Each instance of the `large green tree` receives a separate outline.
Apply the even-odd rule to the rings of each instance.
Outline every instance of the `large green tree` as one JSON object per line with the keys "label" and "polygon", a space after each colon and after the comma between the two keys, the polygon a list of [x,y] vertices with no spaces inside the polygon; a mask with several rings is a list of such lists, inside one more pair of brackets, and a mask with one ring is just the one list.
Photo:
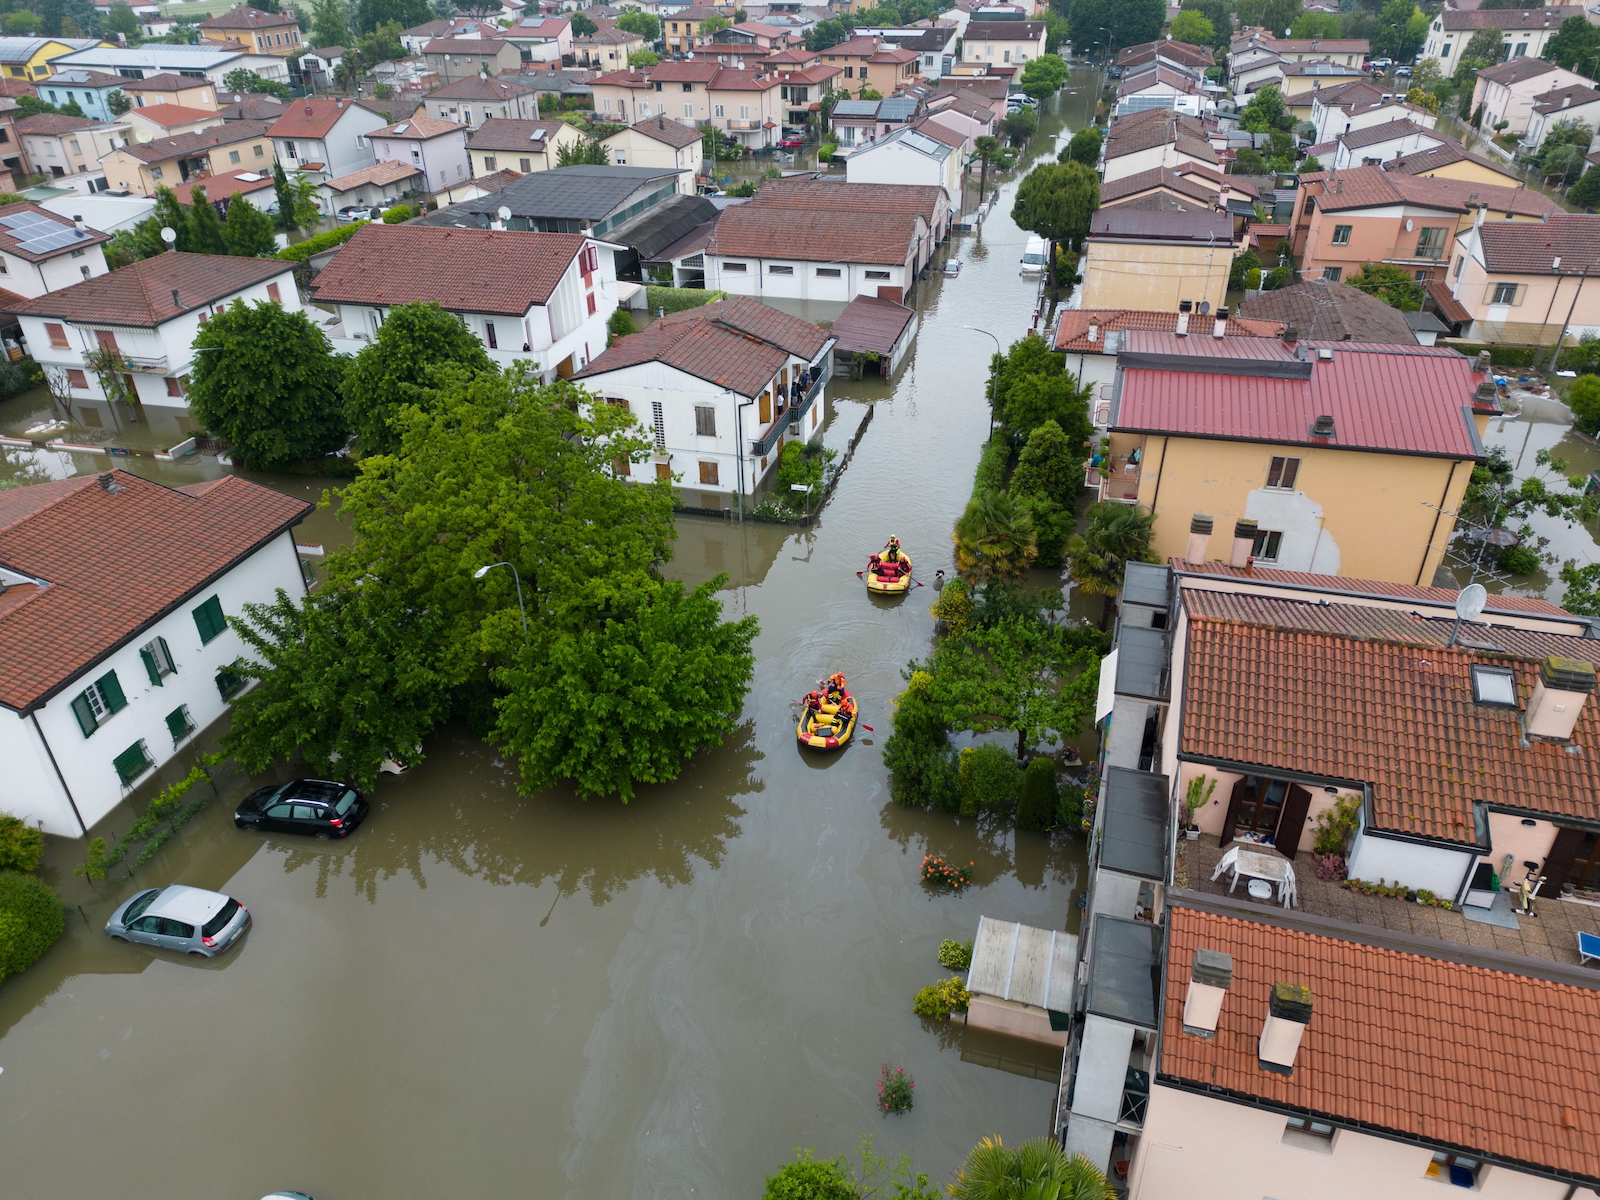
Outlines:
{"label": "large green tree", "polygon": [[1248,132],[1267,133],[1277,130],[1285,131],[1293,128],[1294,119],[1284,102],[1280,89],[1274,84],[1260,89],[1240,113],[1240,127]]}
{"label": "large green tree", "polygon": [[223,228],[227,254],[248,257],[263,257],[276,253],[277,247],[271,217],[241,196],[236,196],[229,204]]}
{"label": "large green tree", "polygon": [[590,36],[598,32],[598,27],[592,19],[580,11],[571,13],[567,16],[574,37],[585,37]]}
{"label": "large green tree", "polygon": [[1592,70],[1596,56],[1600,54],[1600,28],[1592,24],[1582,15],[1567,18],[1547,43],[1543,57],[1548,61],[1560,67],[1570,70],[1576,70],[1581,66]]}
{"label": "large green tree", "polygon": [[1600,206],[1600,168],[1591,166],[1571,189],[1569,193],[1569,200],[1587,210],[1591,211]]}
{"label": "large green tree", "polygon": [[1065,83],[1069,73],[1068,67],[1062,58],[1054,54],[1044,54],[1033,59],[1025,64],[1019,78],[1020,90],[1034,99],[1043,100],[1057,93]]}
{"label": "large green tree", "polygon": [[373,340],[350,360],[344,375],[343,388],[347,418],[360,439],[362,454],[392,453],[400,447],[401,429],[398,419],[404,406],[427,403],[441,366],[453,363],[473,373],[494,369],[482,344],[457,315],[445,311],[436,303],[418,302],[390,310]]}
{"label": "large green tree", "polygon": [[1368,263],[1345,280],[1347,285],[1375,297],[1391,307],[1404,311],[1418,311],[1424,288],[1410,272],[1397,266],[1378,263]]}
{"label": "large green tree", "polygon": [[426,0],[358,0],[355,9],[354,26],[358,33],[370,32],[382,23],[395,22],[403,29],[426,23],[432,16]]}
{"label": "large green tree", "polygon": [[610,165],[610,148],[595,139],[585,138],[574,143],[559,145],[557,167],[565,167],[583,165]]}
{"label": "large green tree", "polygon": [[189,391],[190,407],[209,432],[230,442],[232,459],[250,470],[270,470],[288,467],[337,447],[347,430],[338,395],[341,368],[324,333],[301,312],[287,312],[276,302],[247,306],[236,300],[226,311],[215,314],[194,339],[195,356]]}
{"label": "large green tree", "polygon": [[1239,24],[1243,27],[1257,26],[1265,29],[1276,37],[1292,29],[1293,23],[1302,13],[1301,0],[1238,0],[1236,10]]}
{"label": "large green tree", "polygon": [[1078,130],[1071,138],[1067,147],[1061,151],[1057,158],[1059,162],[1078,162],[1093,168],[1098,166],[1103,140],[1104,132],[1100,127],[1091,125]]}
{"label": "large green tree", "polygon": [[1039,235],[1050,243],[1050,282],[1054,285],[1055,246],[1059,244],[1076,252],[1081,251],[1093,214],[1099,208],[1100,180],[1093,168],[1079,162],[1047,163],[1034,167],[1018,187],[1011,217],[1021,227]]}
{"label": "large green tree", "polygon": [[1113,51],[1157,39],[1166,20],[1164,0],[1071,0],[1070,9],[1066,14],[1070,23],[1074,50],[1080,54],[1089,54],[1095,43],[1100,43],[1102,49],[1093,52]]}
{"label": "large green tree", "polygon": [[616,28],[636,34],[650,44],[660,39],[661,33],[660,19],[653,14],[637,10],[629,10],[616,19]]}
{"label": "large green tree", "polygon": [[953,536],[957,569],[977,581],[1010,580],[1021,578],[1037,556],[1038,550],[1032,511],[1026,502],[1001,492],[989,491],[973,497],[956,525]]}
{"label": "large green tree", "polygon": [[344,47],[351,41],[348,10],[343,0],[314,0],[311,12],[311,26],[309,30],[312,48]]}
{"label": "large green tree", "polygon": [[117,34],[128,38],[137,37],[140,31],[138,19],[124,0],[118,0],[109,7],[102,23],[101,34]]}
{"label": "large green tree", "polygon": [[1290,36],[1297,39],[1329,39],[1341,37],[1341,22],[1337,13],[1317,13],[1303,13],[1291,23]]}
{"label": "large green tree", "polygon": [[195,183],[190,192],[191,200],[188,227],[188,249],[196,253],[215,254],[225,254],[227,249],[223,226],[215,208],[208,199],[203,183]]}
{"label": "large green tree", "polygon": [[1377,26],[1370,40],[1374,55],[1390,57],[1399,62],[1410,62],[1422,47],[1426,39],[1428,19],[1412,0],[1389,0],[1377,15]]}
{"label": "large green tree", "polygon": [[1213,49],[1225,49],[1229,44],[1234,28],[1232,5],[1228,0],[1183,0],[1181,10],[1194,11],[1205,17],[1213,26],[1213,36],[1210,44]]}
{"label": "large green tree", "polygon": [[1073,536],[1067,547],[1070,577],[1085,593],[1109,597],[1117,595],[1121,588],[1126,562],[1157,562],[1151,548],[1155,516],[1133,506],[1114,501],[1103,501],[1090,508],[1088,527],[1083,534]]}
{"label": "large green tree", "polygon": [[1171,23],[1170,32],[1171,38],[1175,41],[1204,46],[1211,43],[1215,35],[1215,30],[1211,21],[1196,10],[1183,10]]}

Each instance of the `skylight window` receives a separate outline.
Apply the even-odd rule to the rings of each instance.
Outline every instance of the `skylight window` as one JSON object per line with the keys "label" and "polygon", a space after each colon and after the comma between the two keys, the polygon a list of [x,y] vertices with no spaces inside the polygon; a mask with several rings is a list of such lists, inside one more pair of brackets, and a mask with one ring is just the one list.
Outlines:
{"label": "skylight window", "polygon": [[1481,705],[1517,708],[1517,695],[1514,674],[1510,669],[1475,664],[1470,668],[1475,702]]}

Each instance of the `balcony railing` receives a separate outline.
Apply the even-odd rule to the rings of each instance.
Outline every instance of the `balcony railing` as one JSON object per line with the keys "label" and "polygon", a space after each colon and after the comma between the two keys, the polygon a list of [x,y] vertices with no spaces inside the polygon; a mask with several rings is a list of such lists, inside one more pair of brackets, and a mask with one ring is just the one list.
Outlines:
{"label": "balcony railing", "polygon": [[145,373],[166,374],[169,370],[169,359],[165,356],[137,356],[122,354],[120,364],[123,370],[139,373]]}
{"label": "balcony railing", "polygon": [[1445,245],[1409,244],[1390,248],[1386,253],[1383,262],[1413,262],[1421,264],[1437,264],[1443,261],[1448,249]]}
{"label": "balcony railing", "polygon": [[1132,504],[1137,503],[1141,471],[1140,463],[1124,455],[1112,456],[1110,463],[1100,471],[1100,499]]}
{"label": "balcony railing", "polygon": [[819,371],[818,377],[804,396],[778,412],[769,426],[761,435],[751,440],[751,453],[758,456],[767,456],[788,427],[794,426],[797,433],[799,424],[823,389],[828,371],[826,362]]}
{"label": "balcony railing", "polygon": [[727,129],[731,131],[753,131],[760,130],[763,126],[763,122],[755,119],[727,119],[726,124]]}

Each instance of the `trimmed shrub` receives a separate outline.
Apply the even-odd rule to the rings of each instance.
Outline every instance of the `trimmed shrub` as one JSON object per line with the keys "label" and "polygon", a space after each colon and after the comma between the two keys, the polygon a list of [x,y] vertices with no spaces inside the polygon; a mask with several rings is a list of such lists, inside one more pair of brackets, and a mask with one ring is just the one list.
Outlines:
{"label": "trimmed shrub", "polygon": [[31,872],[38,866],[43,856],[45,841],[43,831],[28,824],[21,819],[7,814],[0,813],[0,871]]}
{"label": "trimmed shrub", "polygon": [[646,290],[648,310],[652,315],[663,311],[669,314],[690,309],[727,298],[727,293],[717,290],[649,286]]}
{"label": "trimmed shrub", "polygon": [[930,611],[935,619],[945,623],[945,636],[960,637],[969,626],[975,608],[965,581],[958,575],[947,579]]}
{"label": "trimmed shrub", "polygon": [[1524,546],[1506,546],[1498,555],[1498,567],[1514,575],[1528,575],[1540,569],[1543,561],[1536,552]]}
{"label": "trimmed shrub", "polygon": [[413,219],[417,214],[416,210],[408,205],[396,205],[383,213],[382,220],[384,224],[398,224]]}
{"label": "trimmed shrub", "polygon": [[796,1160],[784,1166],[767,1178],[761,1200],[858,1200],[862,1193],[849,1176],[842,1160],[816,1161],[809,1150],[797,1151]]}
{"label": "trimmed shrub", "polygon": [[65,912],[61,900],[43,881],[32,875],[13,872],[0,872],[0,980],[23,971],[37,961],[63,934],[65,927]]}
{"label": "trimmed shrub", "polygon": [[938,960],[942,966],[952,970],[964,970],[970,967],[974,945],[973,941],[960,942],[948,939],[941,942],[938,952]]}
{"label": "trimmed shrub", "polygon": [[1011,752],[997,745],[985,744],[962,751],[963,814],[974,815],[979,808],[1008,813],[1015,807],[1022,780],[1022,771]]}
{"label": "trimmed shrub", "polygon": [[630,311],[624,308],[619,308],[608,318],[607,325],[608,333],[613,342],[636,332],[636,326]]}
{"label": "trimmed shrub", "polygon": [[1038,757],[1029,762],[1022,775],[1016,814],[1016,825],[1018,829],[1047,830],[1056,823],[1058,800],[1056,769],[1054,762],[1049,757]]}
{"label": "trimmed shrub", "polygon": [[970,1005],[970,995],[963,980],[957,975],[919,990],[914,999],[913,1010],[916,1015],[936,1019],[948,1019],[952,1011],[965,1011]]}
{"label": "trimmed shrub", "polygon": [[1075,785],[1060,789],[1058,794],[1056,814],[1056,822],[1058,826],[1070,830],[1080,830],[1084,808],[1085,790]]}
{"label": "trimmed shrub", "polygon": [[280,250],[274,257],[286,261],[302,262],[319,253],[343,244],[352,238],[358,230],[370,222],[364,221],[356,221],[333,230],[318,234]]}
{"label": "trimmed shrub", "polygon": [[1010,457],[1010,444],[1004,432],[997,430],[985,445],[975,475],[973,495],[977,496],[987,492],[1002,492],[1006,488]]}

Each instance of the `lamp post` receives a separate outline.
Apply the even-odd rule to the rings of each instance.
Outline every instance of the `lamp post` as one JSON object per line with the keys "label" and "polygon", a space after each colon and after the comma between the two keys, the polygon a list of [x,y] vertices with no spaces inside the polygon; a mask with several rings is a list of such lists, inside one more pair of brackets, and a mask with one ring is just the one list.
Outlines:
{"label": "lamp post", "polygon": [[513,572],[517,593],[523,633],[526,639],[527,633],[526,614],[520,584],[520,574],[512,563],[502,561],[479,568],[474,574],[473,578],[480,581],[493,567],[504,566],[509,567]]}
{"label": "lamp post", "polygon": [[[991,362],[990,376],[987,390],[990,406],[990,419],[989,434],[991,438],[994,431],[995,385],[997,373],[997,367]],[[980,333],[991,338],[995,345],[995,353],[998,358],[1002,353],[998,337],[989,331],[965,324],[963,328]]]}

